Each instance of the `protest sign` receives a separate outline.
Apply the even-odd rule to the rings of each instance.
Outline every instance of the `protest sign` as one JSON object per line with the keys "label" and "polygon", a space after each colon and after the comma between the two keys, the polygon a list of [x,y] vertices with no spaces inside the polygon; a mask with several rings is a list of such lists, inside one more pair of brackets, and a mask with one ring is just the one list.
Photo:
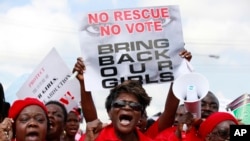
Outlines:
{"label": "protest sign", "polygon": [[37,67],[32,73],[17,93],[17,97],[21,99],[22,99],[26,97],[32,97],[37,98],[41,101],[45,103],[51,100],[55,100],[59,101],[63,104],[64,104],[68,111],[77,106],[80,101],[80,90],[79,83],[76,79],[69,81],[68,82],[69,77],[70,79],[71,71],[63,61],[62,59],[54,48],[50,51],[50,52],[45,58]]}
{"label": "protest sign", "polygon": [[250,94],[242,94],[242,95],[238,97],[230,103],[228,104],[226,109],[231,112],[232,112],[232,113],[236,118],[241,120],[242,123],[250,125]]}
{"label": "protest sign", "polygon": [[181,22],[179,7],[175,5],[169,6],[145,7],[122,9],[106,10],[86,13],[80,30],[80,43],[83,57],[87,69],[84,75],[86,81],[85,86],[88,91],[91,91],[111,88],[128,79],[134,79],[139,80],[144,84],[151,84],[169,82],[174,80],[174,72],[182,62],[182,58],[179,57],[178,53],[184,49],[184,45]]}

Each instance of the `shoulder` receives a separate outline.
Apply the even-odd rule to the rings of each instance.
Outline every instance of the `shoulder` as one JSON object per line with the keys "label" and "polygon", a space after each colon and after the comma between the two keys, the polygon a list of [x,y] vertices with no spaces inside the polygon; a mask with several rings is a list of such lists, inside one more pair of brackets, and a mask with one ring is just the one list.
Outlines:
{"label": "shoulder", "polygon": [[113,141],[118,140],[120,140],[116,137],[115,130],[112,124],[110,124],[108,125],[101,130],[99,134],[95,140],[96,141],[101,141],[110,140],[115,140]]}
{"label": "shoulder", "polygon": [[157,135],[155,139],[157,140],[164,139],[169,140],[171,137],[173,141],[173,137],[175,136],[173,136],[175,132],[177,127],[175,126],[167,128]]}
{"label": "shoulder", "polygon": [[10,107],[10,103],[8,102],[4,102],[4,106],[6,107]]}
{"label": "shoulder", "polygon": [[154,141],[152,139],[144,134],[138,129],[136,129],[137,134],[139,139],[139,141]]}

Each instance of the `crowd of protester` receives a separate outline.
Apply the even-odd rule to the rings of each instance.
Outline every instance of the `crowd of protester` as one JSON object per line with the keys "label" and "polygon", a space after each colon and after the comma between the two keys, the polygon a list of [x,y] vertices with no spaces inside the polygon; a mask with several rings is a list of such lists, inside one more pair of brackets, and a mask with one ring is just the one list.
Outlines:
{"label": "crowd of protester", "polygon": [[[81,109],[77,108],[68,112],[63,104],[58,101],[51,101],[44,103],[35,98],[28,97],[24,99],[18,99],[11,105],[5,101],[3,87],[0,87],[1,93],[0,122],[0,141],[8,141],[12,140],[21,141],[73,141],[77,140],[82,141],[158,141],[179,141],[183,140],[190,141],[211,141],[230,140],[229,131],[230,125],[236,125],[240,123],[233,115],[227,112],[219,112],[219,101],[215,95],[210,91],[201,101],[201,119],[196,119],[191,112],[186,111],[184,104],[179,101],[175,96],[172,89],[173,81],[170,85],[169,90],[166,90],[166,94],[165,107],[154,120],[149,120],[147,113],[147,108],[150,104],[152,98],[146,91],[140,81],[134,80],[127,80],[111,89],[104,104],[108,115],[111,121],[109,124],[102,123],[101,119],[99,119],[92,94],[85,89],[84,72],[86,70],[83,59],[78,57],[72,72],[78,72],[76,77],[79,81],[81,94]],[[81,137],[77,137],[80,125],[81,117],[81,112],[84,116],[86,124],[86,128],[84,133],[80,133]],[[186,50],[180,52],[181,57],[190,61],[192,57],[191,53]]]}

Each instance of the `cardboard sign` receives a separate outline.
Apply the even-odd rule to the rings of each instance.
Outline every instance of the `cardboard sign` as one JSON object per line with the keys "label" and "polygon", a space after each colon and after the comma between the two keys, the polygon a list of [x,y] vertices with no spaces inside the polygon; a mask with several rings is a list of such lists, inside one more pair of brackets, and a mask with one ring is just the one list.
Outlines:
{"label": "cardboard sign", "polygon": [[85,79],[85,86],[88,91],[91,91],[112,88],[125,80],[132,79],[139,80],[144,84],[148,84],[170,82],[174,80],[174,72],[178,65],[179,66],[182,61],[178,54],[182,50],[184,49],[184,45],[179,7],[175,5],[170,6],[146,7],[123,9],[106,10],[87,13],[84,17],[83,23],[81,24],[80,39],[82,54],[86,66]]}
{"label": "cardboard sign", "polygon": [[247,124],[249,125],[250,123],[250,94],[243,94],[237,98],[227,105],[227,110],[232,112],[234,116],[238,119],[240,119],[242,123]]}
{"label": "cardboard sign", "polygon": [[80,89],[78,80],[74,79],[75,80],[68,81],[71,75],[71,71],[63,61],[62,59],[54,48],[50,51],[50,52],[45,58],[37,67],[29,77],[17,93],[17,97],[21,99],[25,98],[26,97],[32,97],[37,98],[41,101],[45,103],[51,100],[57,100],[64,104],[66,107],[68,111],[77,106],[80,100]]}

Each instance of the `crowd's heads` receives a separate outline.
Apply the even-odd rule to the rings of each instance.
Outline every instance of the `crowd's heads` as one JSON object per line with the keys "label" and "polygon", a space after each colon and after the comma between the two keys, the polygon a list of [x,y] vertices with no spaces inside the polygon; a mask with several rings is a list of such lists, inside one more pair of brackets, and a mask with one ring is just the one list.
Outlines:
{"label": "crowd's heads", "polygon": [[183,116],[187,111],[184,104],[182,104],[178,106],[175,116],[174,126],[175,124],[175,126],[178,125],[179,119],[179,118]]}
{"label": "crowd's heads", "polygon": [[[231,114],[226,112],[216,112],[212,114],[203,122],[202,122],[199,128],[199,133],[202,138],[203,139],[208,138],[212,138],[214,136],[223,136],[223,138],[227,139],[229,135],[229,125],[234,124],[238,124],[238,122],[236,118]],[[223,122],[223,125],[221,125],[219,124]],[[217,128],[218,126],[218,130]],[[215,140],[214,138],[213,140]],[[221,127],[222,126],[224,127]]]}
{"label": "crowd's heads", "polygon": [[68,113],[67,117],[67,121],[64,129],[65,129],[66,134],[65,135],[65,139],[68,135],[69,138],[75,138],[76,133],[77,134],[80,124],[81,117],[80,112],[81,109],[79,108],[74,108]]}
{"label": "crowd's heads", "polygon": [[50,101],[45,104],[47,108],[48,105],[55,105],[59,106],[62,110],[64,118],[63,121],[66,122],[67,116],[67,110],[65,106],[61,103],[60,102],[55,100],[52,100]]}
{"label": "crowd's heads", "polygon": [[14,101],[14,102],[10,108],[8,117],[14,119],[14,123],[12,128],[14,137],[19,141],[23,141],[30,138],[36,139],[41,141],[45,140],[47,133],[49,130],[49,120],[47,114],[47,109],[43,103],[37,99],[35,98],[26,98],[22,100],[18,100]]}
{"label": "crowd's heads", "polygon": [[142,132],[145,132],[147,128],[147,120],[148,116],[146,111],[145,111],[142,116],[137,125]]}
{"label": "crowd's heads", "polygon": [[107,112],[109,112],[111,108],[113,103],[116,99],[121,93],[127,93],[132,95],[136,97],[139,103],[141,104],[142,108],[141,110],[142,114],[143,114],[146,108],[150,103],[152,98],[148,96],[148,95],[140,82],[141,81],[133,80],[129,80],[125,81],[119,85],[110,90],[110,93],[106,99],[105,105]]}
{"label": "crowd's heads", "polygon": [[56,140],[60,139],[61,136],[63,132],[65,124],[66,124],[67,116],[67,111],[64,105],[58,101],[53,100],[46,103],[46,106],[48,110],[48,115],[50,122],[50,131],[48,133],[47,140]]}
{"label": "crowd's heads", "polygon": [[82,117],[81,116],[81,112],[82,114],[81,110],[82,109],[78,107],[74,107],[68,114],[70,113],[74,113],[79,119],[80,121]]}
{"label": "crowd's heads", "polygon": [[35,98],[26,98],[22,100],[18,100],[14,101],[14,102],[10,108],[9,111],[8,117],[13,119],[15,120],[22,110],[26,107],[32,105],[37,105],[43,109],[46,114],[47,114],[47,109],[46,107],[42,102]]}
{"label": "crowd's heads", "polygon": [[210,91],[209,91],[207,95],[201,100],[201,116],[202,118],[206,118],[210,115],[215,112],[218,112],[219,110],[219,101],[217,97]]}

